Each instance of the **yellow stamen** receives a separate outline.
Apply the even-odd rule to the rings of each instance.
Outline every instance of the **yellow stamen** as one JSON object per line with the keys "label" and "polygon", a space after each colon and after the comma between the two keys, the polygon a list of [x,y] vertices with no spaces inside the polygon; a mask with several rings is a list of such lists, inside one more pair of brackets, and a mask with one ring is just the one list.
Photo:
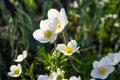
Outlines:
{"label": "yellow stamen", "polygon": [[61,29],[61,26],[59,22],[55,27],[56,30]]}
{"label": "yellow stamen", "polygon": [[14,72],[14,75],[18,75],[19,74],[19,70],[17,68]]}
{"label": "yellow stamen", "polygon": [[57,80],[62,80],[63,77],[62,74],[58,74],[58,75],[56,79]]}
{"label": "yellow stamen", "polygon": [[52,33],[50,30],[45,30],[47,31],[43,31],[45,32],[43,33],[45,38],[49,39],[50,38],[51,38],[53,34]]}
{"label": "yellow stamen", "polygon": [[50,80],[54,80],[51,78],[47,79]]}
{"label": "yellow stamen", "polygon": [[98,69],[98,73],[104,75],[106,72],[106,68],[104,67],[99,67]]}
{"label": "yellow stamen", "polygon": [[67,53],[71,53],[72,52],[72,48],[70,46],[66,46],[64,49],[65,52]]}

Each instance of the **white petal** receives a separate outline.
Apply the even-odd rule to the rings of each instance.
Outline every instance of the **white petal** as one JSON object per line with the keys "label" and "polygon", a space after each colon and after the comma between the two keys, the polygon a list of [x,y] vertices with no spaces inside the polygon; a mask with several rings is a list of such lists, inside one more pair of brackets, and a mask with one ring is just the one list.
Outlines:
{"label": "white petal", "polygon": [[12,65],[10,68],[10,71],[13,71],[17,68],[16,65]]}
{"label": "white petal", "polygon": [[22,54],[21,54],[16,57],[18,58],[13,61],[17,62],[21,62],[25,59],[24,58]]}
{"label": "white petal", "polygon": [[27,50],[24,50],[23,53],[23,58],[26,58],[27,56]]}
{"label": "white petal", "polygon": [[108,74],[112,73],[115,69],[114,66],[107,66],[107,74]]}
{"label": "white petal", "polygon": [[93,68],[96,68],[97,67],[97,63],[98,64],[100,63],[98,61],[94,61],[93,64]]}
{"label": "white petal", "polygon": [[8,75],[12,77],[19,77],[21,75],[14,75],[13,72],[8,72]]}
{"label": "white petal", "polygon": [[64,53],[64,48],[67,46],[64,44],[58,44],[56,50],[58,50],[63,53]]}
{"label": "white petal", "polygon": [[43,31],[47,30],[51,30],[52,32],[55,31],[55,26],[56,24],[52,21],[54,20],[45,19],[47,20],[41,20],[40,25],[40,29]]}
{"label": "white petal", "polygon": [[81,80],[81,77],[79,75],[78,80]]}
{"label": "white petal", "polygon": [[115,55],[114,56],[116,61],[120,62],[120,53],[115,53]]}
{"label": "white petal", "polygon": [[77,77],[73,76],[72,77],[71,76],[69,80],[78,80]]}
{"label": "white petal", "polygon": [[49,78],[53,78],[52,79],[56,77],[58,75],[56,74],[58,73],[54,72],[50,74],[52,75],[49,76]]}
{"label": "white petal", "polygon": [[54,20],[56,17],[60,16],[60,13],[55,9],[50,9],[48,12],[48,19],[50,19]]}
{"label": "white petal", "polygon": [[53,35],[51,39],[50,38],[50,43],[53,43],[56,39],[58,34],[54,33],[53,34]]}
{"label": "white petal", "polygon": [[77,42],[74,40],[70,40],[72,41],[68,42],[67,46],[73,47],[71,48],[74,50],[76,50],[77,46]]}
{"label": "white petal", "polygon": [[66,25],[68,22],[68,21],[64,8],[63,7],[60,11],[60,14],[64,20],[63,22],[62,20],[62,23],[65,27]]}
{"label": "white petal", "polygon": [[46,43],[50,41],[46,39],[45,40],[42,30],[38,29],[35,31],[34,31],[33,35],[34,39],[35,39],[40,42],[42,43]]}
{"label": "white petal", "polygon": [[36,80],[48,80],[48,76],[46,75],[39,75],[38,79]]}

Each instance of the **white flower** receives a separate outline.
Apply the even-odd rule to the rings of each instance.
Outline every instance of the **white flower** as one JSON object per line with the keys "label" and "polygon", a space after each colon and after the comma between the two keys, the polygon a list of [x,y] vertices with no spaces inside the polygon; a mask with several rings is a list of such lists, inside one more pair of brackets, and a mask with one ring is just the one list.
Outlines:
{"label": "white flower", "polygon": [[55,80],[65,80],[64,77],[64,71],[63,71],[58,68],[57,71],[56,76],[52,79]]}
{"label": "white flower", "polygon": [[56,50],[58,50],[64,54],[65,55],[70,56],[71,55],[75,52],[80,52],[78,51],[79,47],[77,47],[77,42],[75,40],[71,40],[70,43],[69,41],[67,45],[63,44],[58,44],[56,48]]}
{"label": "white flower", "polygon": [[115,19],[119,16],[116,14],[114,14],[112,15],[113,19]]}
{"label": "white flower", "polygon": [[120,24],[118,23],[114,23],[115,28],[116,27],[120,27]]}
{"label": "white flower", "polygon": [[115,65],[119,63],[120,61],[120,53],[110,53],[105,57],[108,61],[108,64],[111,65]]}
{"label": "white flower", "polygon": [[22,62],[27,56],[27,50],[24,50],[23,53],[17,56],[17,59],[13,60],[16,62]]}
{"label": "white flower", "polygon": [[44,75],[39,75],[38,79],[36,80],[53,80],[56,76],[57,75],[56,72],[53,72],[53,74],[52,72],[50,76]]}
{"label": "white flower", "polygon": [[73,1],[73,3],[71,3],[71,6],[74,8],[78,8],[78,4],[77,1]]}
{"label": "white flower", "polygon": [[105,23],[105,19],[106,18],[102,17],[100,19],[103,24]]}
{"label": "white flower", "polygon": [[46,19],[48,20],[42,20],[40,23],[40,29],[38,29],[33,33],[33,37],[38,41],[42,43],[47,43],[48,42],[52,43],[56,40],[57,34],[56,35],[55,30],[54,26],[55,28],[55,23],[53,21]]}
{"label": "white flower", "polygon": [[109,65],[108,66],[108,61],[104,58],[103,58],[98,62],[99,61],[94,61],[93,64],[94,69],[91,71],[91,76],[94,78],[106,79],[109,74],[113,72],[115,68],[113,66]]}
{"label": "white flower", "polygon": [[56,9],[50,9],[48,12],[48,19],[53,20],[55,22],[56,26],[54,26],[55,28],[55,32],[58,33],[62,32],[66,25],[67,25],[68,21],[64,8],[62,8],[59,13]]}
{"label": "white flower", "polygon": [[22,71],[22,68],[20,64],[19,63],[16,67],[16,65],[12,65],[10,68],[10,71],[12,72],[8,72],[8,75],[12,77],[19,77]]}
{"label": "white flower", "polygon": [[71,76],[69,80],[81,80],[81,77],[79,75],[78,79],[76,76]]}

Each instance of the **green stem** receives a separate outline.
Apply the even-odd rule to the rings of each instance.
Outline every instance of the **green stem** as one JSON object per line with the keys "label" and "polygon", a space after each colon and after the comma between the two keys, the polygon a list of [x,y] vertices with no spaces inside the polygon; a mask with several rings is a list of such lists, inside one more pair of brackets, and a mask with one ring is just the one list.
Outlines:
{"label": "green stem", "polygon": [[63,30],[62,34],[65,44],[67,43],[65,33]]}

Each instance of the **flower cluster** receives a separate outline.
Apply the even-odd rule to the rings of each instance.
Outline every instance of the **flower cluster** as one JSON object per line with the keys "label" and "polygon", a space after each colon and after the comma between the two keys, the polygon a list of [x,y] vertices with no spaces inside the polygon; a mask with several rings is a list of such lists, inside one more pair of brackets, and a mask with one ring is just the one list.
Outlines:
{"label": "flower cluster", "polygon": [[68,79],[64,79],[64,71],[59,70],[56,72],[52,72],[49,76],[47,75],[39,75],[38,79],[36,80],[81,80],[81,77],[79,75],[78,79],[76,76],[72,76]]}
{"label": "flower cluster", "polygon": [[[10,70],[12,72],[8,72],[8,75],[12,77],[19,77],[22,72],[22,67],[20,63],[18,63],[17,67],[16,65],[11,65]],[[21,62],[27,57],[27,50],[24,50],[23,53],[17,56],[17,59],[13,60],[16,62]]]}
{"label": "flower cluster", "polygon": [[104,57],[99,61],[94,61],[93,64],[93,68],[94,68],[91,72],[91,76],[95,78],[106,79],[110,73],[111,73],[115,70],[114,65],[118,64],[120,61],[120,53],[109,53],[108,55]]}
{"label": "flower cluster", "polygon": [[[41,20],[40,23],[40,29],[38,29],[33,32],[33,36],[34,38],[35,39],[40,42],[43,43],[49,43],[47,42],[53,43],[56,39],[58,34],[62,32],[67,24],[68,22],[68,20],[64,9],[62,8],[60,11],[60,12],[55,9],[50,9],[48,12],[48,19],[44,20]],[[57,44],[57,46],[54,52],[53,53],[54,56],[56,53],[56,51],[60,51],[62,53],[67,56],[71,56],[73,53],[78,52],[79,47],[76,46],[78,46],[76,40],[73,40],[69,41],[67,45],[63,43],[61,44]],[[44,75],[39,75],[38,80],[66,80],[68,79],[64,79],[64,77],[63,72],[59,70],[60,71],[54,72],[52,72],[50,76]],[[70,80],[81,80],[79,76],[78,78],[74,76],[69,79]]]}
{"label": "flower cluster", "polygon": [[56,40],[58,33],[62,32],[66,25],[67,25],[68,21],[67,17],[65,13],[65,10],[62,8],[59,13],[56,9],[50,9],[48,12],[48,19],[44,20],[41,20],[40,25],[40,29],[38,29],[33,33],[33,37],[38,41],[42,43],[47,43],[48,42],[52,43]]}

